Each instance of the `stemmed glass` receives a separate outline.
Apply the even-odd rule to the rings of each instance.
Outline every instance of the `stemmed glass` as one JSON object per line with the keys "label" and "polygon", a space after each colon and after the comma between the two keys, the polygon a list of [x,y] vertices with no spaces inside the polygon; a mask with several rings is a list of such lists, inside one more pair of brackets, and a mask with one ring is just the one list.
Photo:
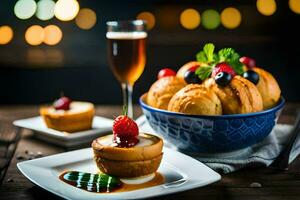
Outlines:
{"label": "stemmed glass", "polygon": [[108,46],[108,60],[112,71],[114,75],[121,84],[123,95],[123,104],[127,109],[127,115],[132,118],[133,117],[132,102],[132,92],[135,81],[140,77],[144,69],[146,61],[146,41],[147,35],[145,22],[141,20],[135,20],[131,21],[111,21],[107,22],[107,31],[106,35]]}

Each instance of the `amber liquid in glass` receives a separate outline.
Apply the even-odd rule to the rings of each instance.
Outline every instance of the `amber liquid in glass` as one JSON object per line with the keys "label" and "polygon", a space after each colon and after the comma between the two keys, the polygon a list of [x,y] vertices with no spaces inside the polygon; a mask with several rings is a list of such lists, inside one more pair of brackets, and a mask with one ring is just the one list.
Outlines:
{"label": "amber liquid in glass", "polygon": [[146,32],[108,32],[106,36],[108,41],[108,57],[111,68],[116,78],[122,83],[126,83],[132,86],[135,82],[142,74],[146,63],[145,46],[147,34]]}

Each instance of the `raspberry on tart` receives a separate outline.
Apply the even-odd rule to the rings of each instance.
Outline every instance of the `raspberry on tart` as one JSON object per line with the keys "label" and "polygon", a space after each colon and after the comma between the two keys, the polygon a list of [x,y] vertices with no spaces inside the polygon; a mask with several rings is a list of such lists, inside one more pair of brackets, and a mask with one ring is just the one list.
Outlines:
{"label": "raspberry on tart", "polygon": [[40,113],[47,127],[53,129],[60,131],[69,132],[69,133],[86,130],[91,129],[94,116],[95,112],[94,105],[88,102],[72,101],[68,97],[63,97],[58,100],[54,102],[53,106],[41,107],[40,109]]}
{"label": "raspberry on tart", "polygon": [[58,99],[53,103],[53,107],[57,110],[68,110],[70,109],[70,105],[72,101],[71,100],[70,98],[63,96],[62,97]]}
{"label": "raspberry on tart", "polygon": [[138,143],[138,139],[137,137],[139,133],[138,132],[138,127],[137,125],[132,119],[125,115],[119,115],[114,121],[113,128],[114,142],[118,144],[118,146],[123,147],[130,147],[135,145]]}

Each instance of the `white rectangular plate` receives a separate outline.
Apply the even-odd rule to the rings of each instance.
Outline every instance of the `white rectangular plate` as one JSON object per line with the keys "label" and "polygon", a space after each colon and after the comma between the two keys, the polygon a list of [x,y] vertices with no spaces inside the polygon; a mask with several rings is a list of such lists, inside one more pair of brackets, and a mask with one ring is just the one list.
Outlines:
{"label": "white rectangular plate", "polygon": [[44,122],[41,116],[25,119],[23,119],[14,121],[13,124],[18,127],[29,129],[35,131],[36,137],[42,140],[61,146],[68,147],[72,147],[84,144],[89,143],[94,139],[102,135],[109,133],[112,128],[113,120],[103,117],[95,116],[93,120],[92,129],[84,131],[69,133],[63,132],[48,128]]}
{"label": "white rectangular plate", "polygon": [[30,180],[37,185],[57,195],[67,199],[80,199],[99,200],[103,199],[107,200],[128,199],[138,199],[164,195],[188,190],[210,184],[221,179],[221,176],[200,162],[188,156],[176,151],[164,147],[164,154],[162,162],[158,171],[166,178],[166,183],[156,186],[138,190],[127,192],[101,193],[94,193],[85,191],[74,187],[63,182],[59,179],[59,175],[66,170],[73,170],[92,173],[96,173],[97,169],[93,159],[93,153],[91,148],[83,149],[32,160],[18,163],[17,165],[20,171]]}

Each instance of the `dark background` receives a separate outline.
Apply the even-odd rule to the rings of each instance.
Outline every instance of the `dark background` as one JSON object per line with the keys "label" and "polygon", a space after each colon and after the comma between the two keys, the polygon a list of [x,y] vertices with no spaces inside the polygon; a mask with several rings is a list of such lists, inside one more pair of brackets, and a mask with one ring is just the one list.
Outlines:
{"label": "dark background", "polygon": [[[13,10],[16,0],[0,0],[0,25],[10,25],[14,30],[14,39],[7,45],[0,45],[0,104],[31,104],[52,102],[55,98],[59,97],[61,91],[73,99],[90,101],[99,104],[120,104],[122,99],[120,86],[111,73],[106,59],[105,22],[109,20],[126,19],[134,19],[139,12],[150,11],[156,16],[156,26],[148,33],[147,58],[147,64],[144,72],[134,87],[134,101],[137,102],[138,97],[146,91],[155,80],[157,72],[163,67],[169,67],[176,69],[187,62],[195,59],[195,55],[206,42],[213,42],[218,48],[227,47],[233,47],[242,55],[247,55],[255,58],[258,65],[271,72],[279,81],[283,95],[288,101],[300,101],[300,95],[298,87],[300,78],[300,67],[299,63],[300,51],[300,16],[289,9],[287,0],[277,0],[277,10],[273,16],[263,16],[256,10],[256,0],[246,0],[240,1],[229,0],[225,1],[211,0],[192,1],[186,0],[176,1],[142,0],[103,1],[91,0],[78,0],[82,8],[87,7],[93,9],[97,14],[97,25],[89,31],[79,29],[73,20],[69,22],[61,22],[55,18],[47,21],[40,21],[34,16],[27,20],[20,20],[15,17]],[[201,26],[194,30],[187,30],[181,27],[179,20],[180,13],[187,8],[196,8],[200,13],[209,8],[215,9],[220,12],[229,5],[239,9],[242,15],[242,23],[238,28],[231,30],[225,29],[221,24],[216,30],[207,30]],[[44,26],[51,24],[59,25],[63,32],[63,40],[56,46],[41,45],[34,47],[27,44],[24,40],[24,35],[26,28],[34,24]]]}

